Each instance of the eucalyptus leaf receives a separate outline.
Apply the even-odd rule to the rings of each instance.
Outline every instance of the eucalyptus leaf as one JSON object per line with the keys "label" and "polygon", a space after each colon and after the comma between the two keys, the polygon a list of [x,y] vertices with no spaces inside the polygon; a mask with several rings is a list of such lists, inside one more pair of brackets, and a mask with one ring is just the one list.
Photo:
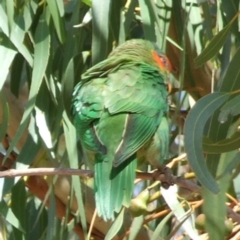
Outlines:
{"label": "eucalyptus leaf", "polygon": [[218,118],[221,123],[225,123],[223,122],[227,121],[229,115],[234,116],[240,114],[240,95],[237,95],[237,96],[230,100],[221,107],[220,111],[219,118]]}
{"label": "eucalyptus leaf", "polygon": [[210,94],[206,96],[199,100],[191,110],[188,115],[185,124],[184,135],[185,133],[185,144],[186,150],[188,157],[189,162],[192,168],[201,184],[212,191],[216,193],[218,192],[218,188],[215,181],[209,172],[204,159],[202,148],[202,142],[204,127],[208,120],[211,116],[214,111],[216,110],[228,99],[229,95],[228,93],[216,92],[217,93]]}
{"label": "eucalyptus leaf", "polygon": [[107,234],[106,235],[104,240],[111,240],[116,236],[122,225],[124,220],[124,207],[119,214],[112,224]]}
{"label": "eucalyptus leaf", "polygon": [[238,15],[234,15],[236,16],[216,35],[213,38],[207,46],[195,60],[195,66],[198,67],[205,63],[205,62],[209,60],[216,55],[221,48],[224,44],[228,35],[229,35],[231,28],[235,20],[237,19]]}
{"label": "eucalyptus leaf", "polygon": [[130,232],[128,240],[134,240],[139,232],[143,224],[144,220],[144,215],[140,215],[142,216],[136,217],[134,218],[132,222],[132,224],[130,228]]}
{"label": "eucalyptus leaf", "polygon": [[112,1],[108,0],[102,1],[96,0],[92,0],[92,10],[93,28],[92,49],[92,61],[93,65],[94,65],[102,60],[106,58],[109,52],[109,44],[108,40],[109,34],[109,26],[108,28],[111,5]]}
{"label": "eucalyptus leaf", "polygon": [[213,142],[210,138],[203,136],[203,143],[202,141],[203,146],[203,150],[205,153],[209,153],[216,154],[227,152],[234,150],[240,147],[240,132],[237,131],[230,137],[223,140],[217,142]]}

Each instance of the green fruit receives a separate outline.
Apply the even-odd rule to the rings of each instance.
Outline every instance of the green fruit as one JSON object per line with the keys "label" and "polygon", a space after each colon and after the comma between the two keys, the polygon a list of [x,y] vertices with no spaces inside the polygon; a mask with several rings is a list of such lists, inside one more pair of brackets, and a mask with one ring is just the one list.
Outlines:
{"label": "green fruit", "polygon": [[226,237],[228,235],[232,232],[234,225],[233,226],[233,221],[230,219],[226,219],[225,222],[225,231]]}
{"label": "green fruit", "polygon": [[205,228],[205,226],[206,218],[204,214],[200,214],[196,217],[195,221],[195,225],[196,229],[200,230],[204,230]]}
{"label": "green fruit", "polygon": [[146,213],[147,211],[147,206],[150,195],[149,191],[150,190],[146,189],[140,193],[137,197],[131,200],[130,209],[129,207],[131,214],[135,217],[137,217]]}

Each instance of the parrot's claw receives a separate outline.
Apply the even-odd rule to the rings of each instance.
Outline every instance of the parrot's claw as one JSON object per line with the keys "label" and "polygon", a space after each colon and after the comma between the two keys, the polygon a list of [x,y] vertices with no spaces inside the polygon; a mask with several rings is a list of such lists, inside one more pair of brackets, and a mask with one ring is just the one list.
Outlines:
{"label": "parrot's claw", "polygon": [[153,178],[156,180],[162,181],[161,182],[161,184],[163,188],[167,189],[172,185],[174,184],[174,177],[172,173],[171,169],[165,166],[162,166],[162,167],[158,169],[158,170],[153,173],[154,174]]}

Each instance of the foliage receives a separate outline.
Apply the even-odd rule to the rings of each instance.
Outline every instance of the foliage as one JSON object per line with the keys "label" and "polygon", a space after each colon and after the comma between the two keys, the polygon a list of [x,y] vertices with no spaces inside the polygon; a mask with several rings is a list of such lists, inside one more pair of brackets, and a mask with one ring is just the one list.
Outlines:
{"label": "foliage", "polygon": [[[2,239],[90,239],[90,235],[96,239],[122,239],[127,236],[131,239],[169,239],[174,235],[183,233],[179,228],[188,224],[186,218],[181,218],[183,209],[193,212],[195,216],[203,212],[205,216],[203,227],[199,234],[208,233],[210,239],[231,239],[235,235],[240,223],[237,210],[239,187],[237,176],[239,172],[239,94],[240,84],[239,65],[240,59],[239,39],[239,0],[195,1],[131,0],[127,1],[93,0],[41,0],[0,0],[0,94],[1,114],[0,137],[2,142],[0,158],[2,171],[10,169],[20,170],[43,168],[76,168],[85,169],[82,152],[77,141],[76,132],[71,122],[70,105],[73,88],[80,79],[81,74],[92,65],[106,58],[112,48],[130,38],[145,38],[157,43],[167,54],[175,69],[169,80],[172,84],[170,99],[171,104],[170,119],[172,127],[170,153],[167,162],[172,168],[174,174],[182,174],[187,180],[184,187],[189,189],[192,171],[203,188],[194,195],[194,188],[190,191],[179,188],[179,201],[184,207],[173,208],[164,189],[161,196],[159,182],[143,181],[137,185],[133,201],[136,217],[132,218],[126,209],[121,212],[113,223],[104,223],[94,214],[94,198],[92,188],[92,178],[81,178],[69,175],[16,177],[0,179],[2,195],[0,205],[0,220]],[[231,218],[235,227],[229,231],[225,231],[226,220]],[[172,223],[175,216],[182,224]],[[141,170],[149,170],[150,166],[143,166]],[[187,158],[192,170],[188,170]],[[177,196],[176,191],[170,194]]]}

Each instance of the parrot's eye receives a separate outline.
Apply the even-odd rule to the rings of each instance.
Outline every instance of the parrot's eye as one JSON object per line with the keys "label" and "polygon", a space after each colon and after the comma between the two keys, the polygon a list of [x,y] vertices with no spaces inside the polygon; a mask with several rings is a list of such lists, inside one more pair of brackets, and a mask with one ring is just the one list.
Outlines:
{"label": "parrot's eye", "polygon": [[166,69],[170,69],[169,68],[168,64],[169,66],[168,61],[166,57],[167,56],[159,55],[159,57],[166,68]]}
{"label": "parrot's eye", "polygon": [[159,55],[160,61],[161,59],[162,64],[165,68],[166,69],[171,72],[172,70],[172,66],[168,58],[166,57],[168,56],[163,55]]}

